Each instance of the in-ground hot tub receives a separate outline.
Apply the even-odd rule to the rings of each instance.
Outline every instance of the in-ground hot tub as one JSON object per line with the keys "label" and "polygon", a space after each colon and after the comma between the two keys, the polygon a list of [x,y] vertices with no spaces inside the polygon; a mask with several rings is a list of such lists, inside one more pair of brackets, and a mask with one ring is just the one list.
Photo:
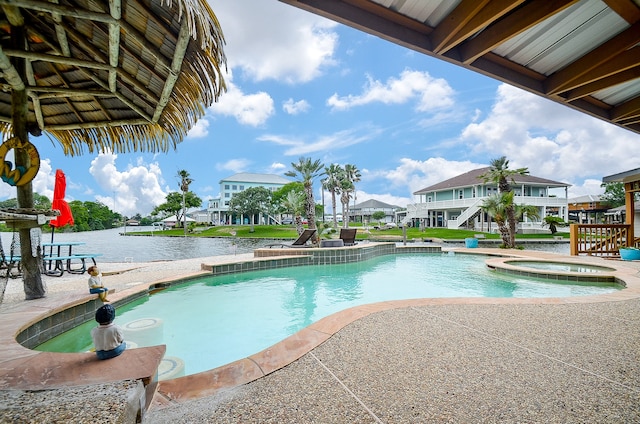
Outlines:
{"label": "in-ground hot tub", "polygon": [[578,262],[566,261],[550,261],[535,259],[511,258],[493,258],[485,261],[486,265],[491,269],[498,272],[536,278],[547,279],[559,281],[582,281],[588,283],[597,283],[622,284],[620,280],[614,276],[615,268]]}
{"label": "in-ground hot tub", "polygon": [[532,260],[524,260],[520,259],[512,260],[508,259],[504,263],[514,266],[539,270],[568,272],[577,273],[588,273],[611,272],[615,270],[614,268],[596,265],[579,263]]}

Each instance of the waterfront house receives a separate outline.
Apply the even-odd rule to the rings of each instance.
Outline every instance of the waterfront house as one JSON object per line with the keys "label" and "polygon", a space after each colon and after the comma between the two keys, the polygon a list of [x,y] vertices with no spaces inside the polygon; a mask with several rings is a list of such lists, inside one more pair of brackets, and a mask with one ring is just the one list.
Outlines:
{"label": "waterfront house", "polygon": [[[496,231],[495,225],[491,227],[491,220],[481,209],[482,204],[489,196],[498,194],[498,186],[492,182],[486,183],[479,177],[491,169],[487,167],[473,170],[412,193],[419,198],[417,203],[408,205],[401,224],[425,227],[445,227],[451,229],[469,228],[478,231]],[[514,202],[521,205],[532,205],[538,207],[540,217],[551,215],[562,217],[564,221],[568,221],[568,206],[567,191],[569,184],[529,175],[514,175],[510,182],[515,195]],[[525,216],[519,227],[520,231],[526,233],[545,232],[549,230],[541,226],[541,219],[533,220]]]}
{"label": "waterfront house", "polygon": [[[395,216],[397,211],[401,209],[399,206],[392,205],[373,199],[368,200],[352,206],[349,210],[349,222],[367,222],[369,223],[378,222],[386,223],[395,222]],[[373,213],[381,211],[385,213],[384,218],[375,221],[372,217]]]}
{"label": "waterfront house", "polygon": [[[292,181],[285,178],[279,175],[273,174],[245,173],[238,173],[219,181],[220,193],[219,197],[215,198],[209,200],[207,209],[209,216],[210,222],[215,225],[236,223],[233,216],[229,212],[229,203],[233,195],[252,187],[263,187],[273,192],[281,188]],[[271,217],[262,217],[266,220],[274,221],[275,219]],[[249,221],[246,217],[241,221]]]}
{"label": "waterfront house", "polygon": [[569,211],[569,221],[574,222],[588,224],[595,224],[603,222],[605,214],[608,210],[609,206],[607,202],[602,200],[600,195],[585,195],[569,199],[568,203]]}

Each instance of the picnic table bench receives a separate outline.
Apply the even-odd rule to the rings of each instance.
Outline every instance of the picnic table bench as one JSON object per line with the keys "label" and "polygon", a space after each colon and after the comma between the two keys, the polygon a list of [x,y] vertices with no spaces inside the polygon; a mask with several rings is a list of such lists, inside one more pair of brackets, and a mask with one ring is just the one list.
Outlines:
{"label": "picnic table bench", "polygon": [[74,274],[81,274],[87,271],[87,261],[91,260],[93,265],[96,265],[96,258],[103,255],[100,253],[78,253],[74,254],[61,256],[53,255],[55,256],[49,256],[45,255],[43,258],[45,274],[53,276],[62,276],[65,271]]}

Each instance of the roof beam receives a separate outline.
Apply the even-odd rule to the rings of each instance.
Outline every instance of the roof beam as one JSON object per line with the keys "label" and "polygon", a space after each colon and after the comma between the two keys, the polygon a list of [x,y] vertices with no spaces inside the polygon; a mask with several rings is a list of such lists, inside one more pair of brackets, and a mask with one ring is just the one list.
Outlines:
{"label": "roof beam", "polygon": [[109,75],[108,79],[109,83],[109,87],[112,92],[116,92],[117,72],[116,70],[119,62],[120,38],[120,27],[119,23],[121,16],[121,5],[120,0],[109,0],[109,5],[111,16],[114,18],[115,22],[109,24],[109,63],[114,69],[109,71]]}
{"label": "roof beam", "polygon": [[425,35],[433,31],[429,26],[369,1],[361,0],[349,0],[345,1],[333,0],[279,0],[299,8],[349,26],[419,52],[432,55],[430,43]]}
{"label": "roof beam", "polygon": [[[442,21],[438,25],[430,35],[431,43],[433,48],[433,52],[440,54],[453,47],[456,43],[450,43],[451,40],[458,36],[459,34],[476,15],[477,13],[481,12],[486,5],[491,0],[462,0],[448,16]],[[474,32],[469,33],[469,28],[464,33],[464,35],[460,35],[464,39]]]}
{"label": "roof beam", "polygon": [[631,25],[639,21],[640,21],[640,8],[631,0],[603,0],[605,4],[615,12],[622,18],[626,20]]}
{"label": "roof beam", "polygon": [[611,118],[613,122],[616,122],[633,118],[637,118],[640,114],[640,97],[636,97],[616,107],[611,110]]}
{"label": "roof beam", "polygon": [[640,77],[640,66],[638,66],[612,75],[592,82],[566,92],[562,95],[569,101],[572,101],[576,99],[590,95],[604,89],[612,87]]}
{"label": "roof beam", "polygon": [[[527,0],[493,0],[468,21],[468,23],[458,30],[456,34],[451,34],[451,36],[446,44],[435,46],[433,50],[442,54],[466,41],[470,39],[476,34],[488,27],[499,19],[507,14]],[[441,26],[439,25],[434,32],[438,31]],[[432,44],[436,44],[432,35]]]}
{"label": "roof beam", "polygon": [[639,21],[619,34],[567,66],[551,75],[545,83],[545,92],[549,95],[555,95],[572,88],[571,84],[581,77],[606,63],[625,51],[640,43],[640,22]]}
{"label": "roof beam", "polygon": [[152,122],[156,123],[158,122],[163,111],[169,101],[172,92],[179,75],[190,38],[190,33],[187,20],[183,17],[177,44],[174,51],[174,55],[171,67],[171,71],[166,79],[161,96],[157,104],[156,109],[152,118]]}
{"label": "roof beam", "polygon": [[580,0],[550,0],[542,2],[530,2],[519,8],[494,24],[485,29],[476,36],[459,46],[461,61],[466,64],[470,64],[502,43],[514,37],[545,20],[571,6]]}
{"label": "roof beam", "polygon": [[576,79],[569,85],[567,85],[563,92],[575,89],[588,84],[593,83],[606,78],[628,70],[640,66],[640,46],[624,51],[624,52],[612,58],[605,63]]}
{"label": "roof beam", "polygon": [[96,12],[86,9],[79,9],[76,7],[68,7],[44,1],[28,0],[0,0],[0,6],[12,6],[32,10],[39,12],[43,12],[52,14],[57,13],[61,15],[70,16],[79,19],[86,19],[99,22],[108,23],[113,23],[113,18],[110,14]]}

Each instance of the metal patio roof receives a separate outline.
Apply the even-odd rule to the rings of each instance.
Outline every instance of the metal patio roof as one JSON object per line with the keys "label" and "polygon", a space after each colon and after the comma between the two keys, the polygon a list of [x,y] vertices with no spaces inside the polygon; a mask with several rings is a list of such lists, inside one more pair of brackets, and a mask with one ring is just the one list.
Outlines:
{"label": "metal patio roof", "polygon": [[279,0],[289,4],[347,25],[406,47],[483,74],[542,96],[640,134],[640,0]]}

